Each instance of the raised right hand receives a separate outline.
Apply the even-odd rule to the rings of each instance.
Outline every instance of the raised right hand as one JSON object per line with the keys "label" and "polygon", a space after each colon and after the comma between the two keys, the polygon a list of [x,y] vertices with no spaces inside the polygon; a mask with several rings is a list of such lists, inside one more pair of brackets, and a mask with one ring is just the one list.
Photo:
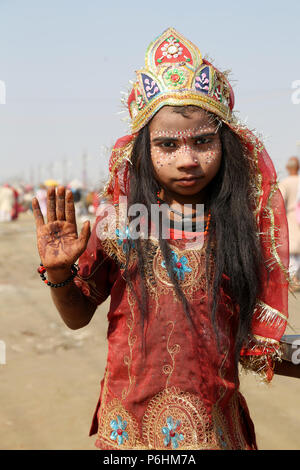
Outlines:
{"label": "raised right hand", "polygon": [[90,235],[90,226],[89,221],[85,222],[82,228],[80,235],[78,237],[75,214],[75,210],[72,191],[66,190],[63,186],[59,187],[56,195],[55,188],[48,189],[47,198],[47,215],[48,223],[45,223],[37,198],[33,198],[32,205],[36,225],[38,250],[42,263],[47,270],[58,275],[54,277],[60,277],[59,273],[63,273],[70,272],[70,267],[79,257],[85,251]]}

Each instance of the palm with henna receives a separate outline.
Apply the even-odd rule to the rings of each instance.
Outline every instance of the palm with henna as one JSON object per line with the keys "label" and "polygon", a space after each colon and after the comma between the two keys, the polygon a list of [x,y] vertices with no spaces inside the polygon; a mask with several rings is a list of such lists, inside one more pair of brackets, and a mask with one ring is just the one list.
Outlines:
{"label": "palm with henna", "polygon": [[90,236],[90,225],[88,221],[84,223],[80,235],[78,236],[73,197],[72,192],[61,186],[58,189],[56,194],[55,188],[49,188],[47,195],[47,223],[45,223],[37,198],[33,198],[32,205],[36,225],[38,249],[41,261],[52,279],[60,282],[65,277],[69,275],[71,266],[85,250]]}

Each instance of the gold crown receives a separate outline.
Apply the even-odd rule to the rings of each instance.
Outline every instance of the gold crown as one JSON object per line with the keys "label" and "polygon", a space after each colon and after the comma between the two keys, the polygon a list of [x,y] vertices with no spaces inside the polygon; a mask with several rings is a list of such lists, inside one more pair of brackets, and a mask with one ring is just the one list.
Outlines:
{"label": "gold crown", "polygon": [[176,106],[189,105],[195,105],[214,113],[227,122],[231,122],[234,97],[232,89],[225,75],[220,72],[210,63],[202,57],[200,51],[195,45],[185,38],[173,28],[169,28],[151,44],[147,49],[144,68],[136,72],[137,80],[134,84],[128,99],[128,107],[131,119],[132,134],[139,131],[154,115],[159,109],[166,105]]}

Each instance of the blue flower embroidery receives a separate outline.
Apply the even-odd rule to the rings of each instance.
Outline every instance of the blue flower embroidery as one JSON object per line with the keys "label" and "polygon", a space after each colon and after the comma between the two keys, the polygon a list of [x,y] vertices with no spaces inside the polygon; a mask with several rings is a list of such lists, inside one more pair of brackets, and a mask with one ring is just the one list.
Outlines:
{"label": "blue flower embroidery", "polygon": [[[185,272],[190,272],[193,270],[188,266],[187,265],[188,261],[186,257],[182,256],[179,260],[177,255],[173,250],[172,252],[172,265],[173,269],[179,280],[184,280],[185,274]],[[162,264],[162,267],[166,268],[166,266],[165,261],[162,261],[161,266]]]}
{"label": "blue flower embroidery", "polygon": [[184,437],[182,433],[178,434],[178,431],[181,423],[178,419],[175,425],[173,419],[171,416],[170,416],[166,418],[167,426],[162,428],[162,432],[165,436],[164,441],[164,446],[168,446],[171,441],[171,444],[173,449],[177,449],[178,447],[178,441],[184,441]]}
{"label": "blue flower embroidery", "polygon": [[124,253],[127,253],[129,249],[130,243],[133,248],[134,248],[134,241],[132,240],[131,239],[128,226],[127,226],[125,230],[125,233],[122,231],[118,229],[117,228],[115,232],[118,238],[117,241],[118,245],[121,246],[122,244],[122,249]]}
{"label": "blue flower embroidery", "polygon": [[111,440],[117,440],[118,444],[118,445],[122,445],[124,443],[124,439],[128,441],[128,434],[125,430],[127,426],[127,422],[124,420],[123,422],[121,416],[117,415],[117,420],[111,420],[110,425],[113,430],[110,436]]}

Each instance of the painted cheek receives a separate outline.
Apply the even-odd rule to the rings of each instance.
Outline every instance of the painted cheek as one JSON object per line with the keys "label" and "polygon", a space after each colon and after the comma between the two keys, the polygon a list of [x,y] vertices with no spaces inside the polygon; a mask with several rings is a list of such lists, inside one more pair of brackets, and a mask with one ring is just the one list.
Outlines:
{"label": "painted cheek", "polygon": [[151,152],[152,160],[154,164],[157,168],[159,171],[159,168],[165,167],[172,164],[173,161],[176,156],[176,150],[173,151],[175,152],[165,151],[162,149],[157,149],[157,148],[152,151]]}
{"label": "painted cheek", "polygon": [[219,145],[218,144],[214,144],[210,146],[207,151],[202,153],[201,158],[201,162],[204,164],[208,165],[216,161],[217,161],[218,158],[220,154],[221,149]]}
{"label": "painted cheek", "polygon": [[164,152],[159,149],[155,148],[156,149],[151,150],[151,156],[153,164],[157,171],[158,171],[163,167],[167,165],[166,156]]}
{"label": "painted cheek", "polygon": [[207,165],[211,163],[216,160],[217,156],[217,153],[213,151],[208,151],[202,156],[203,160],[203,163],[207,164]]}

